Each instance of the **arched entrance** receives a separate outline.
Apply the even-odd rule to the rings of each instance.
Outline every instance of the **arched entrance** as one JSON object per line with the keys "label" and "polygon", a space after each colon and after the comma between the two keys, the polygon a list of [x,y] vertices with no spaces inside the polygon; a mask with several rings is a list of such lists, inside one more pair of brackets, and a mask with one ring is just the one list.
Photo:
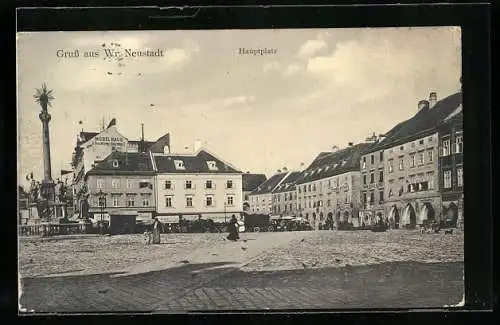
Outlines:
{"label": "arched entrance", "polygon": [[448,206],[446,210],[445,221],[446,226],[451,227],[456,227],[458,216],[458,206],[453,202],[451,202]]}
{"label": "arched entrance", "polygon": [[420,224],[425,224],[435,220],[435,211],[431,203],[427,202],[423,203],[423,204],[418,217],[417,223]]}
{"label": "arched entrance", "polygon": [[396,206],[397,205],[393,205],[390,210],[389,215],[389,221],[392,225],[394,229],[398,229],[400,225],[400,217],[399,212]]}
{"label": "arched entrance", "polygon": [[407,228],[411,229],[415,228],[416,224],[416,215],[415,211],[413,207],[409,202],[404,209],[402,214],[401,221],[401,225]]}

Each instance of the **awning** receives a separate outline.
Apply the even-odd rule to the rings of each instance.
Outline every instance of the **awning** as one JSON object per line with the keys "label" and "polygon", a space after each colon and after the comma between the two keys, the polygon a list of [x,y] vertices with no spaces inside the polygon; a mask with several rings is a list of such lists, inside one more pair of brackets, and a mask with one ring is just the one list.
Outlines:
{"label": "awning", "polygon": [[179,217],[178,215],[175,215],[171,216],[157,216],[158,220],[162,223],[176,224],[179,223]]}

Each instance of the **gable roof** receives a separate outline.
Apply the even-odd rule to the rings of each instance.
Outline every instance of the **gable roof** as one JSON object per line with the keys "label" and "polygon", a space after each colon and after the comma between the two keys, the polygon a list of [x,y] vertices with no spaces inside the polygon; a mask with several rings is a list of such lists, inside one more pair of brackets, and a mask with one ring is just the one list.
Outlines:
{"label": "gable roof", "polygon": [[[95,165],[86,175],[110,174],[108,173],[117,174],[153,174],[154,172],[152,162],[148,153],[136,152],[129,153],[123,152],[113,152],[103,160]],[[118,161],[118,165],[116,168],[113,164]]]}
{"label": "gable roof", "polygon": [[242,190],[245,191],[252,191],[256,189],[256,188],[267,180],[267,177],[263,174],[253,174],[247,173],[242,175]]}
{"label": "gable roof", "polygon": [[149,150],[154,153],[162,153],[164,152],[164,148],[165,146],[169,146],[170,148],[170,133],[166,133],[166,134],[157,139],[154,143],[153,141],[149,147]]}
{"label": "gable roof", "polygon": [[437,126],[441,124],[449,115],[456,111],[462,103],[462,93],[459,92],[444,98],[436,103],[433,108],[424,108],[417,112],[412,118],[400,123],[388,133],[386,138],[370,148],[370,152],[391,147],[407,142],[412,141],[413,138],[420,136],[425,133],[435,130]]}
{"label": "gable roof", "polygon": [[282,181],[272,192],[275,193],[279,193],[291,191],[294,191],[296,187],[296,181],[302,176],[302,172],[298,171],[294,171],[294,172],[289,173]]}
{"label": "gable roof", "polygon": [[250,193],[252,195],[271,193],[276,187],[288,174],[288,172],[282,172],[273,175],[263,183],[258,186],[255,190]]}
{"label": "gable roof", "polygon": [[[158,155],[153,156],[156,167],[158,173],[227,173],[238,174],[242,172],[225,162],[205,150],[200,150],[196,155],[182,155],[178,154]],[[185,169],[177,169],[175,166],[175,160],[181,160],[184,165]],[[210,170],[207,163],[209,161],[214,161],[217,168],[217,170]]]}
{"label": "gable roof", "polygon": [[373,145],[370,143],[360,143],[335,152],[324,153],[320,153],[310,165],[307,169],[305,169],[297,179],[295,184],[300,184],[330,177],[352,171],[359,171],[361,153],[365,151],[369,147]]}

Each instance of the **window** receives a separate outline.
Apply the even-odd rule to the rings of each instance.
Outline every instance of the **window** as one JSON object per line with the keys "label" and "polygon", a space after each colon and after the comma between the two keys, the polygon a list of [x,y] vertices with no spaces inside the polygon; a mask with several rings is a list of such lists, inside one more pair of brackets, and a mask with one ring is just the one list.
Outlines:
{"label": "window", "polygon": [[118,207],[119,205],[119,197],[121,196],[117,195],[113,195],[112,197],[113,201],[113,207]]}
{"label": "window", "polygon": [[366,157],[363,157],[362,162],[362,169],[366,169]]}
{"label": "window", "polygon": [[301,193],[301,187],[299,185],[298,189],[298,193]]}
{"label": "window", "polygon": [[383,152],[384,151],[380,151],[379,155],[379,159],[382,163],[384,157]]}
{"label": "window", "polygon": [[459,187],[463,187],[463,167],[458,167],[457,170],[457,186]]}
{"label": "window", "polygon": [[445,171],[444,172],[444,188],[451,188],[451,170],[447,170]]}
{"label": "window", "polygon": [[427,153],[428,161],[429,163],[433,162],[433,152],[432,150],[428,150]]}
{"label": "window", "polygon": [[463,153],[463,137],[460,133],[460,135],[457,135],[455,139],[455,153]]}
{"label": "window", "polygon": [[363,193],[362,196],[362,201],[363,203],[367,203],[367,193]]}
{"label": "window", "polygon": [[413,141],[411,144],[411,148],[414,148],[415,147],[415,143]]}
{"label": "window", "polygon": [[419,165],[423,165],[424,163],[424,152],[419,152],[418,157],[418,161]]}
{"label": "window", "polygon": [[172,207],[172,198],[171,196],[167,196],[166,198],[165,196],[165,206],[168,207]]}
{"label": "window", "polygon": [[414,153],[412,154],[410,154],[410,166],[411,168],[415,167],[416,159],[416,157]]}
{"label": "window", "polygon": [[99,197],[98,200],[98,204],[101,208],[102,207],[106,206],[106,198],[102,197]]}
{"label": "window", "polygon": [[211,170],[216,170],[218,169],[215,161],[207,161],[207,165],[210,171]]}
{"label": "window", "polygon": [[184,170],[185,168],[184,162],[181,160],[176,160],[174,161],[176,169],[180,170]]}
{"label": "window", "polygon": [[367,176],[365,173],[363,176],[363,184],[366,185],[367,183]]}
{"label": "window", "polygon": [[207,196],[206,199],[206,206],[208,207],[213,206],[213,197],[211,196]]}
{"label": "window", "polygon": [[112,180],[111,184],[112,188],[119,188],[119,180],[117,179],[112,179]]}
{"label": "window", "polygon": [[115,167],[119,167],[119,163],[118,160],[113,160],[113,161],[112,163],[113,167],[117,168]]}
{"label": "window", "polygon": [[127,189],[129,189],[133,188],[134,183],[133,182],[131,179],[127,179],[126,183]]}
{"label": "window", "polygon": [[404,168],[404,160],[401,156],[399,159],[399,170],[403,170]]}
{"label": "window", "polygon": [[308,191],[311,191],[311,184],[308,184]]}
{"label": "window", "polygon": [[231,180],[227,180],[226,184],[226,188],[228,189],[232,189],[233,187],[233,181]]}
{"label": "window", "polygon": [[384,192],[385,191],[381,190],[379,192],[379,201],[382,202],[384,201]]}
{"label": "window", "polygon": [[374,164],[374,156],[372,153],[371,158],[371,164]]}
{"label": "window", "polygon": [[172,189],[172,182],[169,180],[165,180],[165,189]]}
{"label": "window", "polygon": [[192,181],[188,180],[186,181],[185,182],[185,189],[191,189],[193,188]]}
{"label": "window", "polygon": [[450,141],[449,139],[447,140],[443,140],[442,145],[442,156],[448,156],[450,153]]}
{"label": "window", "polygon": [[370,202],[372,205],[375,201],[375,194],[372,190],[372,192],[370,192]]}
{"label": "window", "polygon": [[370,183],[374,183],[374,178],[375,180],[374,173],[371,173],[370,176]]}
{"label": "window", "polygon": [[403,151],[404,150],[404,146],[400,146],[400,151]]}
{"label": "window", "polygon": [[316,184],[313,184],[313,191],[316,191]]}
{"label": "window", "polygon": [[97,188],[104,188],[104,183],[105,185],[104,179],[97,179]]}
{"label": "window", "polygon": [[127,207],[134,207],[135,205],[135,195],[127,195]]}
{"label": "window", "polygon": [[193,207],[193,197],[189,196],[187,197],[186,198],[186,207]]}
{"label": "window", "polygon": [[211,180],[207,180],[205,184],[206,189],[212,189],[213,187],[213,182]]}
{"label": "window", "polygon": [[388,162],[388,167],[389,173],[392,173],[393,171],[393,159],[389,159]]}
{"label": "window", "polygon": [[427,177],[426,177],[428,181],[428,189],[430,190],[434,189],[434,172],[429,172],[428,174],[427,172]]}
{"label": "window", "polygon": [[428,142],[432,142],[433,141],[433,137],[431,136],[429,137],[428,138]]}
{"label": "window", "polygon": [[142,195],[142,206],[145,207],[149,207],[150,205],[150,196],[148,195]]}
{"label": "window", "polygon": [[424,140],[423,139],[419,141],[419,144],[422,145],[424,144]]}

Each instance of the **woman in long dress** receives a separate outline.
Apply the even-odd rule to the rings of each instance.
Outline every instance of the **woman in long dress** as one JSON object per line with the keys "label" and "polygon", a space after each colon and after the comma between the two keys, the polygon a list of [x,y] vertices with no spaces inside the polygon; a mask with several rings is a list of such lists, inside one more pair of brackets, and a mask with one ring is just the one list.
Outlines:
{"label": "woman in long dress", "polygon": [[229,223],[228,228],[229,235],[228,235],[227,239],[234,241],[236,241],[239,239],[238,230],[238,222],[235,215],[232,215],[232,216]]}
{"label": "woman in long dress", "polygon": [[153,244],[160,244],[161,223],[159,222],[158,218],[155,218],[153,224],[153,232],[152,230],[153,236],[153,241],[152,239]]}

